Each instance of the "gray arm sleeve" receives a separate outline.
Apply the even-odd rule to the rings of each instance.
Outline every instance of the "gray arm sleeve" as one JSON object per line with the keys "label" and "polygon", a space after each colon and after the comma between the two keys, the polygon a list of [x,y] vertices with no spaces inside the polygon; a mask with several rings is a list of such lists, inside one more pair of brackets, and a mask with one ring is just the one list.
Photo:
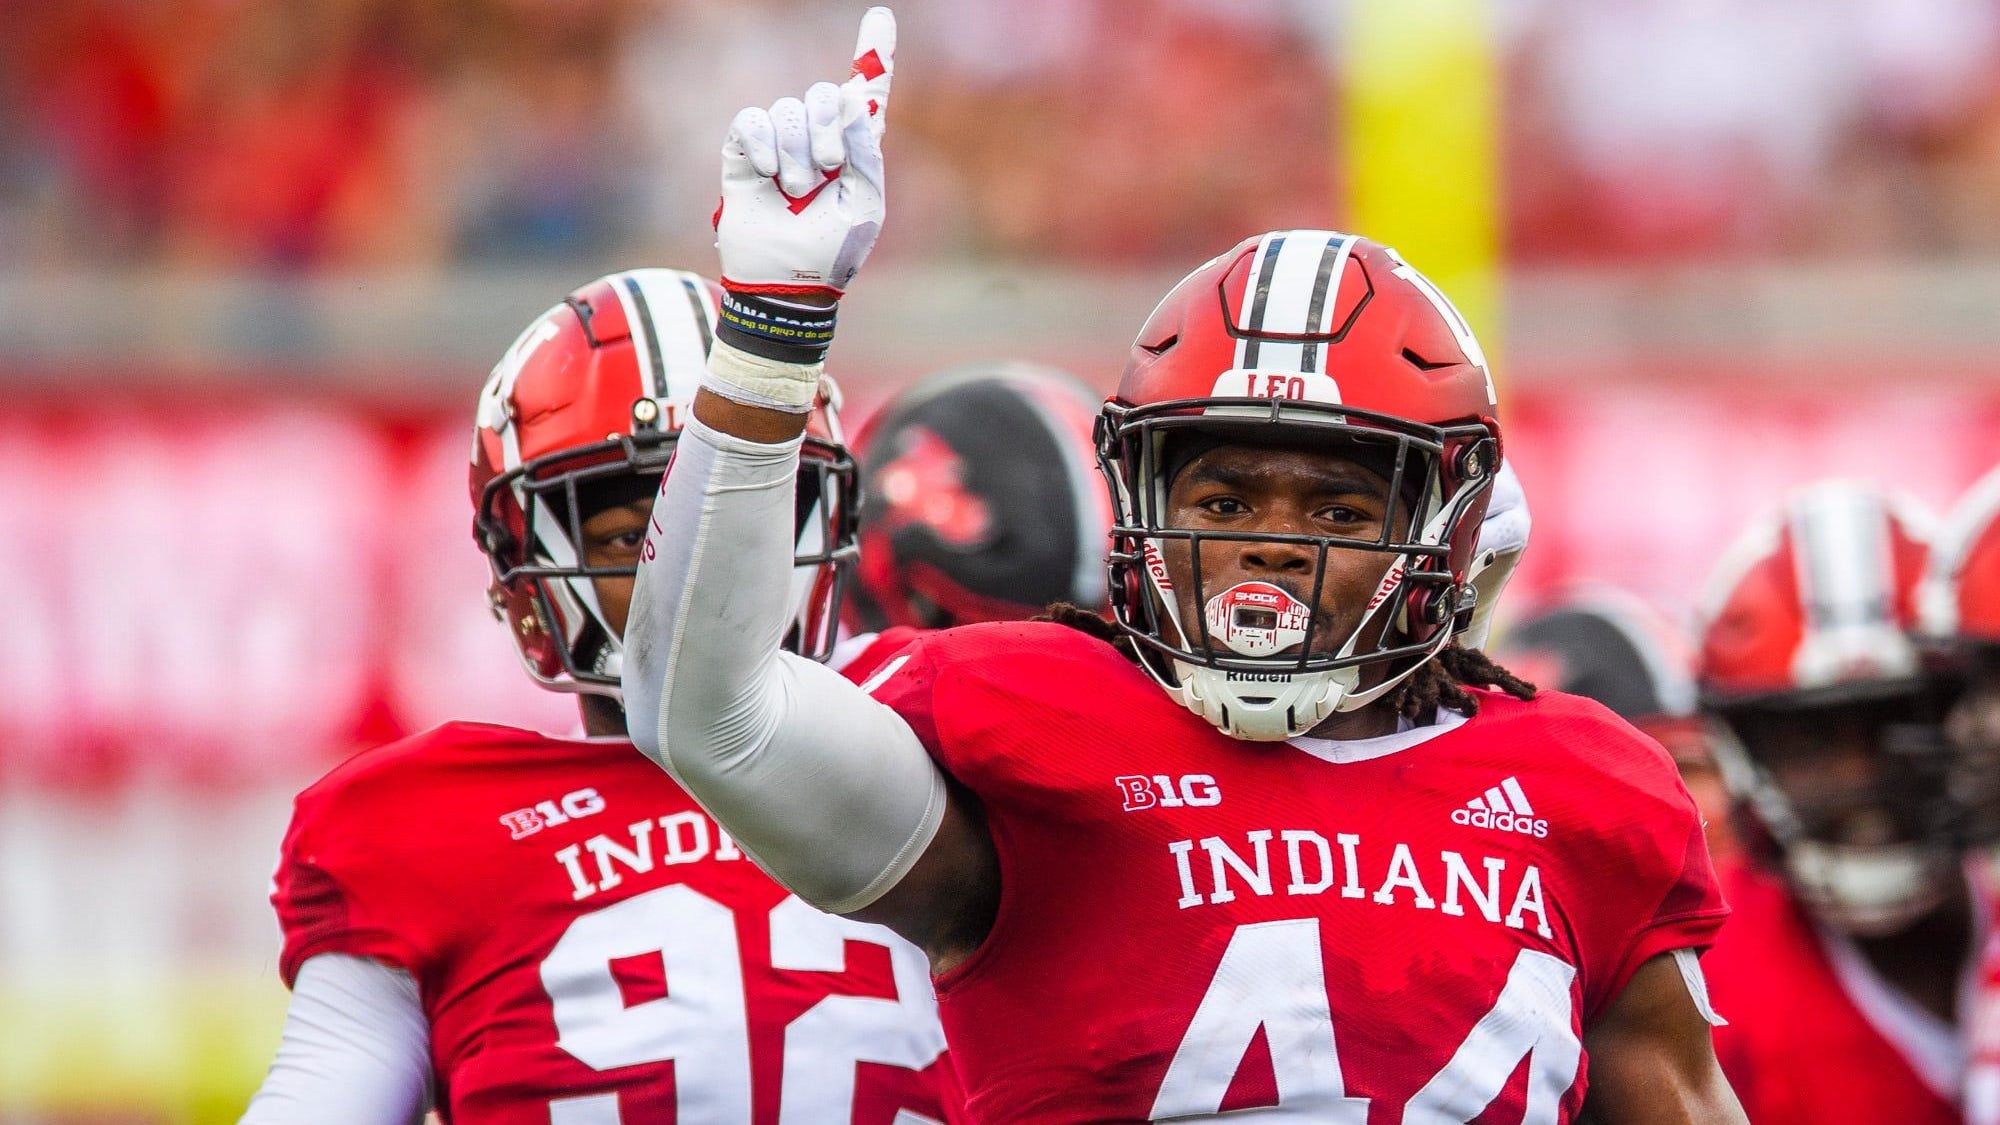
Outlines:
{"label": "gray arm sleeve", "polygon": [[415,982],[408,973],[369,958],[340,954],[320,954],[307,959],[298,972],[275,1061],[238,1125],[413,1125],[428,1110],[430,1071],[428,1029]]}
{"label": "gray arm sleeve", "polygon": [[943,777],[903,718],[832,670],[779,648],[790,621],[798,441],[770,446],[735,438],[691,420],[682,433],[650,527],[626,632],[622,682],[633,741],[690,792],[767,872],[810,904],[839,914],[864,908],[900,881],[935,836],[946,807]]}

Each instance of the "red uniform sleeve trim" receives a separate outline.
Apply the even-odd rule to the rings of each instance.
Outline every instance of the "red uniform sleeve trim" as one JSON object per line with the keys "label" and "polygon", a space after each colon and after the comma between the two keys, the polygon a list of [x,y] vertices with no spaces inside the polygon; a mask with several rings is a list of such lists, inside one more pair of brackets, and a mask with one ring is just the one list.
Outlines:
{"label": "red uniform sleeve trim", "polygon": [[1656,919],[1636,933],[1609,987],[1586,1021],[1586,1026],[1596,1020],[1620,994],[1640,967],[1654,957],[1685,947],[1701,951],[1711,947],[1730,910],[1725,906],[1702,911]]}
{"label": "red uniform sleeve trim", "polygon": [[333,953],[374,958],[419,978],[417,953],[412,947],[391,933],[377,930],[347,930],[310,937],[288,945],[281,955],[279,966],[281,978],[288,989],[294,987],[298,973],[306,961],[316,955]]}
{"label": "red uniform sleeve trim", "polygon": [[1707,850],[1704,829],[1698,816],[1693,814],[1681,863],[1672,883],[1665,889],[1649,920],[1634,933],[1610,983],[1587,1014],[1592,1022],[1619,996],[1639,967],[1654,957],[1680,948],[1708,949],[1731,911],[1721,896],[1719,882]]}

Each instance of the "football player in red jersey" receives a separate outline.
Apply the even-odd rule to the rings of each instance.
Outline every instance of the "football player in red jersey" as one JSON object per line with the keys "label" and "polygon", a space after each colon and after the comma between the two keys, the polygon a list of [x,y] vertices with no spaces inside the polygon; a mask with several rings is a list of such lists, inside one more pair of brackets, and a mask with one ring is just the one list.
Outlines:
{"label": "football player in red jersey", "polygon": [[1351,235],[1301,229],[1254,237],[1194,271],[1151,315],[1098,431],[1117,516],[1108,583],[1123,645],[1060,623],[987,624],[931,634],[886,661],[861,688],[779,650],[791,480],[840,296],[884,217],[881,146],[894,24],[881,8],[868,13],[852,79],[738,115],[726,141],[718,236],[726,290],[716,349],[649,529],[624,677],[636,743],[674,772],[758,859],[809,902],[895,927],[929,952],[971,1117],[985,1123],[1187,1121],[1256,1108],[1259,1119],[1364,1122],[1742,1122],[1711,1051],[1696,957],[1724,918],[1697,815],[1666,753],[1596,703],[1534,690],[1454,640],[1474,611],[1473,579],[1490,560],[1474,547],[1501,453],[1492,385],[1475,341],[1442,295],[1389,249]]}
{"label": "football player in red jersey", "polygon": [[[900,1125],[939,1121],[950,1080],[923,955],[884,928],[820,913],[775,885],[672,779],[635,754],[624,737],[618,685],[624,619],[651,506],[712,337],[716,306],[712,283],[678,270],[631,270],[590,283],[535,320],[502,358],[480,396],[471,475],[476,538],[493,563],[492,598],[534,680],[578,695],[585,733],[573,738],[464,722],[447,725],[352,758],[299,796],[273,891],[284,934],[281,973],[294,991],[279,1055],[245,1122],[407,1125],[431,1102],[443,1120],[511,1125],[610,1125],[620,1122]],[[796,652],[823,653],[832,638],[836,592],[852,546],[852,471],[833,411],[822,401],[811,412],[808,463],[791,504],[797,556],[786,564],[785,631]]]}
{"label": "football player in red jersey", "polygon": [[[2000,469],[1994,469],[1955,504],[1933,550],[1920,596],[1920,639],[1959,690],[1944,723],[1945,746],[1952,765],[1954,798],[1962,820],[1961,836],[1977,850],[1985,870],[1975,863],[1975,875],[1990,892],[1994,841],[2000,834]],[[1958,1022],[1969,1055],[1961,1105],[1967,1125],[2000,1125],[2000,937],[1988,923],[1969,1007],[1960,1011]]]}
{"label": "football player in red jersey", "polygon": [[1928,518],[1876,488],[1830,481],[1801,491],[1742,536],[1718,566],[1706,597],[1696,672],[1706,708],[1721,721],[1717,749],[1751,861],[1726,872],[1725,890],[1736,912],[1708,959],[1715,1005],[1731,1023],[1716,1033],[1717,1050],[1752,1119],[1763,1125],[1883,1122],[1947,1125],[1958,1121],[1963,1058],[1959,1005],[1990,910],[1963,867],[1962,787],[1953,786],[1937,732],[1940,697],[1910,638],[1926,553]]}
{"label": "football player in red jersey", "polygon": [[1093,439],[1097,402],[1071,375],[1039,364],[1007,361],[967,365],[928,376],[888,402],[860,428],[853,442],[867,493],[860,512],[858,586],[847,599],[847,619],[865,630],[899,625],[932,630],[981,621],[1031,619],[1055,601],[1101,611],[1106,603],[1104,553],[1111,512],[1096,472]]}

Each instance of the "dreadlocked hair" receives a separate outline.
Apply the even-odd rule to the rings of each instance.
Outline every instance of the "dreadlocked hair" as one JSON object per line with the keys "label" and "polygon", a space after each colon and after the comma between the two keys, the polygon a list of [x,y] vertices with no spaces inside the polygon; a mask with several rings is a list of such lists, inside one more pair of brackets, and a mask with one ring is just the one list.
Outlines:
{"label": "dreadlocked hair", "polygon": [[1110,644],[1128,659],[1137,662],[1138,655],[1130,637],[1101,615],[1070,603],[1058,601],[1048,604],[1043,613],[1031,619],[1037,622],[1047,622],[1063,625]]}
{"label": "dreadlocked hair", "polygon": [[1387,703],[1401,716],[1419,724],[1428,722],[1440,706],[1470,718],[1478,712],[1478,698],[1466,691],[1466,687],[1497,688],[1518,699],[1531,701],[1537,694],[1536,686],[1514,675],[1478,649],[1461,648],[1454,641],[1420,666],[1386,696]]}

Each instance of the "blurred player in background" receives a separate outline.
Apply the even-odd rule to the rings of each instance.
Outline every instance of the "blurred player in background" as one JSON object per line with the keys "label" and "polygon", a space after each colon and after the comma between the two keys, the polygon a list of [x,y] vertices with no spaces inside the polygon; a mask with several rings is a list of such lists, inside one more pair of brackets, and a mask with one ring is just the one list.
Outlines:
{"label": "blurred player in background", "polygon": [[[356,756],[299,796],[273,893],[285,937],[280,971],[294,992],[278,1057],[243,1121],[260,1124],[407,1125],[431,1103],[445,1120],[521,1125],[614,1125],[618,1122],[903,1125],[939,1120],[948,1064],[923,955],[885,929],[817,912],[769,880],[681,788],[629,746],[618,686],[626,612],[654,498],[711,341],[717,307],[711,282],[676,270],[637,270],[598,279],[534,320],[497,366],[480,397],[471,476],[476,537],[494,566],[493,601],[537,683],[579,696],[584,734],[567,737],[459,722]],[[838,593],[852,548],[853,472],[832,408],[816,406],[795,501],[796,554],[784,600],[788,646],[805,655],[823,655],[832,643]]]}
{"label": "blurred player in background", "polygon": [[856,629],[876,630],[899,625],[931,630],[986,620],[1022,620],[1038,615],[1053,601],[1101,612],[1106,606],[1104,549],[1110,525],[1110,508],[1097,472],[1092,432],[1098,404],[1085,387],[1063,371],[1022,361],[968,365],[924,378],[883,406],[861,429],[854,442],[867,496],[861,510],[859,581],[847,604]]}
{"label": "blurred player in background", "polygon": [[1690,647],[1674,622],[1642,598],[1612,586],[1595,586],[1565,592],[1508,628],[1494,650],[1497,659],[1540,687],[1594,698],[1661,744],[1671,754],[1704,819],[1711,854],[1720,867],[1734,856],[1735,846],[1728,825],[1729,798],[1713,756],[1705,720],[1698,711]]}
{"label": "blurred player in background", "polygon": [[1801,491],[1736,541],[1709,581],[1696,672],[1704,704],[1721,722],[1717,749],[1751,861],[1726,874],[1726,895],[1736,911],[1708,959],[1716,1008],[1730,1023],[1716,1031],[1717,1051],[1752,1120],[1764,1125],[1897,1122],[1901,1125],[1950,1125],[1959,1121],[1967,1028],[1961,1011],[1990,910],[1966,866],[1960,800],[1937,736],[1942,694],[1912,639],[1929,529],[1926,517],[1878,489],[1832,481]]}
{"label": "blurred player in background", "polygon": [[[1935,544],[1922,593],[1922,638],[1945,676],[1960,688],[1943,726],[1953,772],[1954,806],[1965,818],[1961,833],[1977,848],[1987,876],[1984,887],[1991,892],[1995,838],[2000,835],[2000,469],[1994,469],[1955,504]],[[1968,1125],[2000,1125],[2000,939],[1988,932],[1969,1013],[1961,1013],[1961,1025],[1968,1028],[1970,1058],[1964,1089],[1964,1116]]]}

